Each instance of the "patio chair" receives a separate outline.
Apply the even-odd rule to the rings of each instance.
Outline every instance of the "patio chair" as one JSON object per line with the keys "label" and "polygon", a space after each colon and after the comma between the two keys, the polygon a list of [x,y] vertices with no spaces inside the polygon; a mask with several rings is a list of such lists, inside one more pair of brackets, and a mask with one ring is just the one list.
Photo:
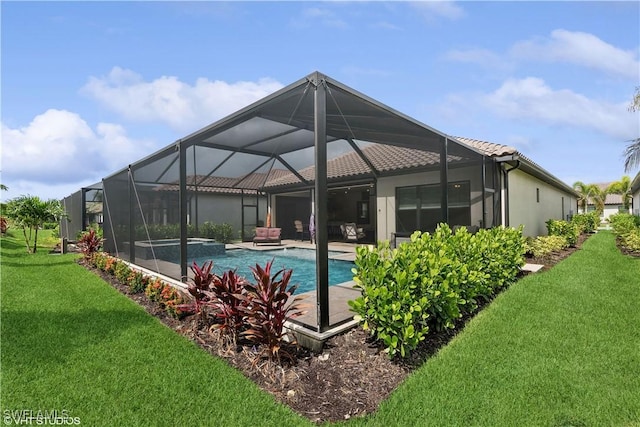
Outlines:
{"label": "patio chair", "polygon": [[343,236],[344,242],[357,242],[362,239],[366,236],[362,228],[357,227],[356,223],[345,223],[340,226]]}
{"label": "patio chair", "polygon": [[304,241],[305,233],[305,228],[301,220],[295,220],[294,223],[296,235],[296,240]]}

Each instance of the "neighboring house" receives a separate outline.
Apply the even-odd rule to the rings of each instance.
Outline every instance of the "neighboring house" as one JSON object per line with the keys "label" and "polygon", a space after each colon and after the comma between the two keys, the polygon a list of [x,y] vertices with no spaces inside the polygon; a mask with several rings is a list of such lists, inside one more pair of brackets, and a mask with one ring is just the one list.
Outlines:
{"label": "neighboring house", "polygon": [[640,173],[639,171],[634,179],[631,184],[632,202],[631,210],[634,215],[640,216]]}
{"label": "neighboring house", "polygon": [[[602,221],[606,221],[610,215],[623,212],[630,213],[632,209],[625,209],[623,199],[620,194],[607,194],[605,199],[604,208],[601,218]],[[596,210],[596,207],[592,200],[588,199],[587,206],[587,211],[591,212]],[[609,182],[607,183],[600,183],[596,184],[601,190],[605,190],[612,184]]]}

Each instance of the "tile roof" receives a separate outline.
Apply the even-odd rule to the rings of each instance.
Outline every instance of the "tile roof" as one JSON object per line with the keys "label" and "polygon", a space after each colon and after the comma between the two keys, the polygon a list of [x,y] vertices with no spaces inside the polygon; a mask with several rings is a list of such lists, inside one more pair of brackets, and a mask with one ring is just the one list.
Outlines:
{"label": "tile roof", "polygon": [[[624,203],[622,196],[623,195],[617,194],[607,193],[605,200],[605,205],[623,205]],[[613,183],[609,182],[603,183],[595,183],[601,190],[605,190]],[[592,199],[589,199],[588,202],[589,205],[593,205]]]}
{"label": "tile roof", "polygon": [[468,145],[478,150],[487,156],[494,157],[502,156],[510,154],[516,154],[517,150],[513,147],[505,145],[492,143],[463,137],[454,137],[455,139]]}
{"label": "tile roof", "polygon": [[[377,171],[383,174],[398,172],[438,165],[440,161],[440,153],[383,144],[369,143],[361,147],[361,151]],[[272,169],[265,181],[266,174],[262,173],[253,173],[238,184],[238,178],[218,177],[205,177],[199,176],[198,191],[234,194],[240,194],[240,188],[251,189],[284,187],[301,183],[299,178],[289,170],[283,169]],[[372,177],[373,173],[365,161],[354,150],[327,160],[327,177],[329,181],[358,177]],[[512,147],[464,137],[452,137],[459,142],[472,148],[484,155],[494,157],[516,154],[538,167],[534,162],[524,156]],[[315,166],[312,165],[297,171],[306,180],[312,183],[315,179]],[[179,189],[178,183],[161,186],[160,190],[175,191]],[[449,155],[448,160],[452,162],[463,160],[461,156]]]}

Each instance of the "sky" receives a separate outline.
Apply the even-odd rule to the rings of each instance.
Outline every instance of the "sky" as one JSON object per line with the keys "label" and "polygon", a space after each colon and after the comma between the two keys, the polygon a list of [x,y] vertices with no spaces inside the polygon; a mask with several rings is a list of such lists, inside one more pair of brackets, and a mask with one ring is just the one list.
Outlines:
{"label": "sky", "polygon": [[10,189],[0,194],[3,201],[22,195],[60,199],[88,186],[191,133],[315,71],[320,72],[446,134],[513,146],[553,175],[570,185],[577,181],[588,183],[616,181],[624,175],[622,152],[630,140],[640,136],[640,113],[628,111],[636,87],[640,85],[640,2],[552,1],[296,2],[1,2],[1,148],[0,181]]}

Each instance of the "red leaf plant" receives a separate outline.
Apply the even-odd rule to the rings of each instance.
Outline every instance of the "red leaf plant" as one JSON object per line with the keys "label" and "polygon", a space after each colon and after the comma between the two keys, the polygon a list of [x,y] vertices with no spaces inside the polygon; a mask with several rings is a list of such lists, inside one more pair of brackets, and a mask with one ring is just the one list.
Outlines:
{"label": "red leaf plant", "polygon": [[251,267],[256,284],[249,283],[245,284],[246,294],[238,297],[246,302],[239,308],[244,312],[247,329],[240,334],[256,344],[262,344],[266,347],[264,351],[270,360],[280,362],[281,353],[293,361],[293,356],[282,350],[285,335],[284,330],[285,321],[289,318],[294,318],[304,314],[303,307],[299,303],[304,297],[297,296],[290,300],[298,285],[293,285],[287,289],[293,271],[281,269],[271,276],[272,261],[266,263],[264,270],[260,265],[256,264],[255,268]]}
{"label": "red leaf plant", "polygon": [[187,289],[188,293],[193,297],[191,301],[180,305],[177,307],[185,313],[195,314],[204,319],[203,310],[211,298],[210,289],[212,283],[217,276],[211,272],[213,265],[213,261],[207,261],[201,267],[194,261],[190,268],[193,273],[193,277],[190,279],[190,283]]}
{"label": "red leaf plant", "polygon": [[80,246],[85,259],[90,260],[93,254],[99,251],[104,241],[104,239],[99,236],[93,228],[90,228],[87,232],[83,233],[78,241],[78,245]]}
{"label": "red leaf plant", "polygon": [[242,330],[243,326],[244,311],[242,307],[245,302],[241,297],[246,294],[245,287],[248,283],[243,277],[238,276],[234,270],[230,270],[224,273],[222,277],[217,276],[213,279],[211,287],[210,300],[206,303],[214,308],[213,314],[216,319],[216,323],[210,328],[221,331],[222,335],[230,338],[233,344],[237,343],[238,334]]}

